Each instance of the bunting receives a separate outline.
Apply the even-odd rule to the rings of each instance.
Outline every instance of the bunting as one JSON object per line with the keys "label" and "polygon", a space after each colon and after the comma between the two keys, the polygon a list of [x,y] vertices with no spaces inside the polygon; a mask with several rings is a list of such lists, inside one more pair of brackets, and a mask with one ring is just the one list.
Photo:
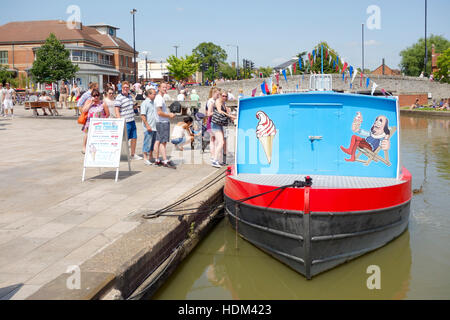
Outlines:
{"label": "bunting", "polygon": [[370,84],[370,78],[367,78],[366,83],[366,88],[368,88]]}
{"label": "bunting", "polygon": [[276,74],[277,86],[279,86],[279,84],[280,74],[278,73]]}
{"label": "bunting", "polygon": [[297,70],[297,63],[294,63],[293,66],[294,70],[294,74],[296,74]]}
{"label": "bunting", "polygon": [[288,81],[287,78],[286,70],[283,70],[282,72],[286,82]]}
{"label": "bunting", "polygon": [[255,97],[256,96],[257,88],[256,88],[254,89],[253,89],[252,93],[252,97]]}
{"label": "bunting", "polygon": [[371,95],[373,96],[377,87],[379,86],[374,82],[373,84],[372,91]]}
{"label": "bunting", "polygon": [[267,94],[266,89],[266,82],[264,81],[261,85],[261,90],[264,94],[265,96]]}

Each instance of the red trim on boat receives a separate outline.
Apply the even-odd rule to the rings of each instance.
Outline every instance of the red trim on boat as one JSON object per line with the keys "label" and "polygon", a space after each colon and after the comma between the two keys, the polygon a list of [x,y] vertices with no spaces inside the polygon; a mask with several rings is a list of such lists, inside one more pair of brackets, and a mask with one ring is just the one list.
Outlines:
{"label": "red trim on boat", "polygon": [[[412,178],[410,173],[407,169],[403,168],[400,179],[405,183],[387,187],[360,189],[327,189],[321,188],[315,189],[314,186],[310,189],[309,200],[309,205],[307,206],[305,194],[305,189],[297,189],[291,188],[271,193],[245,202],[251,205],[274,209],[306,212],[309,206],[309,212],[337,212],[370,211],[394,207],[406,203],[412,199],[412,195],[411,182]],[[276,189],[277,187],[247,183],[233,179],[233,176],[229,175],[226,179],[225,190],[225,195],[234,200],[244,199]]]}

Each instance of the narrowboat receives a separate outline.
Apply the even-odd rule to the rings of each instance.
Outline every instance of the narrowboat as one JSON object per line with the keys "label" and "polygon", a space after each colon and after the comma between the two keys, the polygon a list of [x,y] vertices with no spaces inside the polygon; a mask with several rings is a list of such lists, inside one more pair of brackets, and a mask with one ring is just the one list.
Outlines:
{"label": "narrowboat", "polygon": [[266,96],[241,99],[238,110],[235,164],[229,168],[224,190],[226,214],[232,226],[240,236],[309,279],[367,253],[384,246],[404,233],[408,228],[412,195],[411,183],[412,177],[408,170],[401,165],[400,144],[400,128],[398,100],[394,97],[383,97],[333,92],[331,75],[312,76],[310,92]]}

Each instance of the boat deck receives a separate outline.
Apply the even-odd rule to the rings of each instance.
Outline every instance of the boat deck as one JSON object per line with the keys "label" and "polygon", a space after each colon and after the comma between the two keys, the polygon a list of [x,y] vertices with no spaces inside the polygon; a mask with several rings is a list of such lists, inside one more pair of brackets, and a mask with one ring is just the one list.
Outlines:
{"label": "boat deck", "polygon": [[339,176],[311,175],[306,174],[302,175],[270,175],[248,174],[241,174],[237,176],[231,176],[231,178],[238,181],[260,185],[264,185],[278,187],[289,185],[297,181],[304,181],[306,176],[310,176],[313,180],[313,187],[316,188],[339,189],[366,189],[387,187],[401,184],[406,182],[401,180],[389,178],[373,178],[361,177]]}

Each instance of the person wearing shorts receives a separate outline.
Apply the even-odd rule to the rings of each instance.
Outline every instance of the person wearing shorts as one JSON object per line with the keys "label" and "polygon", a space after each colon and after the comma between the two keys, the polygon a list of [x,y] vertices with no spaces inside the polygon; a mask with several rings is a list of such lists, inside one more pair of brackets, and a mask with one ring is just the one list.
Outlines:
{"label": "person wearing shorts", "polygon": [[154,147],[156,142],[156,137],[157,133],[156,128],[156,111],[155,107],[154,102],[156,95],[156,89],[149,89],[146,93],[147,99],[141,104],[141,116],[143,125],[144,133],[143,153],[144,157],[144,161],[145,165],[150,166],[155,162],[153,156]]}
{"label": "person wearing shorts", "polygon": [[[167,94],[167,83],[163,82],[160,86],[159,94],[155,97],[156,119],[156,129],[157,131],[155,147],[156,155],[156,165],[162,165],[166,167],[175,167],[172,161],[168,161],[167,156],[167,144],[170,139],[170,119],[174,118],[176,114],[169,113],[164,97],[165,94]],[[159,158],[160,154],[163,159],[162,163]]]}
{"label": "person wearing shorts", "polygon": [[128,137],[130,141],[131,156],[131,160],[143,160],[143,158],[135,154],[136,149],[137,139],[137,130],[136,123],[134,117],[134,102],[132,97],[130,93],[130,84],[126,81],[122,83],[122,92],[117,97],[115,101],[116,118],[121,118],[125,119],[127,129]]}
{"label": "person wearing shorts", "polygon": [[8,116],[8,112],[10,109],[11,113],[11,118],[15,117],[14,116],[13,107],[14,109],[13,99],[15,96],[15,90],[11,88],[9,83],[6,83],[6,90],[4,94],[3,107],[5,112],[4,116],[6,117]]}

